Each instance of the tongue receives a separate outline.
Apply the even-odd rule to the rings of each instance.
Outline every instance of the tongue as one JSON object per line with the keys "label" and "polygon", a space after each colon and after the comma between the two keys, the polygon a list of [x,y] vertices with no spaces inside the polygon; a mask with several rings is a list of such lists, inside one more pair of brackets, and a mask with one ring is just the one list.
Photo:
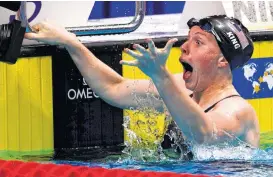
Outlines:
{"label": "tongue", "polygon": [[189,79],[190,75],[191,77],[192,72],[188,71],[186,71],[183,75],[183,79],[185,80]]}

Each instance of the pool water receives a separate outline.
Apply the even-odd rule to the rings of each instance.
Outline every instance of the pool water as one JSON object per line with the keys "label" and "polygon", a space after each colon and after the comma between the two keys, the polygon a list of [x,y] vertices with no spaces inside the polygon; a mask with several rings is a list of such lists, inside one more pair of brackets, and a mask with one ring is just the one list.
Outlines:
{"label": "pool water", "polygon": [[117,168],[128,169],[137,169],[145,171],[164,171],[180,173],[201,174],[205,174],[213,176],[215,175],[230,176],[264,176],[273,176],[273,132],[270,132],[261,134],[260,149],[255,149],[245,148],[245,146],[231,147],[204,147],[200,146],[195,148],[195,158],[191,161],[178,160],[169,158],[157,160],[137,160],[131,156],[110,156],[104,159],[81,162],[77,161],[52,161],[57,164],[62,164],[81,165],[93,167]]}

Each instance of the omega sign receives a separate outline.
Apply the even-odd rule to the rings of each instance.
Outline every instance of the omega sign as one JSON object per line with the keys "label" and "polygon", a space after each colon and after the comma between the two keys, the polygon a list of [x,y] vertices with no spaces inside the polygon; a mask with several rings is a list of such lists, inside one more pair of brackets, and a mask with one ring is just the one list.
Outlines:
{"label": "omega sign", "polygon": [[69,89],[67,93],[67,96],[69,100],[86,99],[99,98],[99,96],[88,87],[87,83],[86,83],[84,78],[82,78],[82,86],[84,87],[75,89],[73,88]]}

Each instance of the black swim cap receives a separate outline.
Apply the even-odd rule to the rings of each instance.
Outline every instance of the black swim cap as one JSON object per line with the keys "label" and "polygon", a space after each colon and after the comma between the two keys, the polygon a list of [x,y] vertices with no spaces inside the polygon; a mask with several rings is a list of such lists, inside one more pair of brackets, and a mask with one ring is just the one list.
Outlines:
{"label": "black swim cap", "polygon": [[214,15],[216,16],[211,16],[197,20],[193,18],[188,21],[187,24],[190,28],[194,26],[198,26],[202,29],[214,35],[222,53],[229,63],[231,70],[242,66],[251,58],[254,49],[252,39],[251,41],[250,35],[248,30],[238,19],[234,18],[230,18],[225,15]]}

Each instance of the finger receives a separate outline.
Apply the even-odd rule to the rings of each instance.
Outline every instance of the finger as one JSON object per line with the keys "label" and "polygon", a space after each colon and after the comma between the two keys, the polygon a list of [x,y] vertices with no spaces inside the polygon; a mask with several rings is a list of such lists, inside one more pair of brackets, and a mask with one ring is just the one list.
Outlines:
{"label": "finger", "polygon": [[37,33],[40,29],[39,25],[33,25],[31,28],[35,31],[37,31]]}
{"label": "finger", "polygon": [[39,32],[42,28],[42,23],[37,23],[39,24],[36,24],[30,27],[36,32]]}
{"label": "finger", "polygon": [[156,55],[156,48],[154,43],[152,39],[146,39],[146,41],[148,45],[148,47],[152,55]]}
{"label": "finger", "polygon": [[35,40],[39,39],[39,35],[35,33],[31,33],[33,32],[29,33],[25,33],[24,37],[25,37],[26,39]]}
{"label": "finger", "polygon": [[177,38],[173,38],[171,39],[170,39],[167,43],[164,48],[165,51],[169,52],[171,49],[174,43],[178,41],[178,39]]}
{"label": "finger", "polygon": [[120,64],[124,65],[133,66],[137,66],[139,64],[138,60],[128,61],[122,60],[121,59]]}
{"label": "finger", "polygon": [[138,58],[142,57],[142,55],[135,52],[127,48],[123,50],[125,51],[125,52],[131,56],[138,59]]}
{"label": "finger", "polygon": [[143,54],[146,54],[147,52],[147,50],[142,46],[138,44],[134,44],[133,47],[135,49],[139,52]]}

